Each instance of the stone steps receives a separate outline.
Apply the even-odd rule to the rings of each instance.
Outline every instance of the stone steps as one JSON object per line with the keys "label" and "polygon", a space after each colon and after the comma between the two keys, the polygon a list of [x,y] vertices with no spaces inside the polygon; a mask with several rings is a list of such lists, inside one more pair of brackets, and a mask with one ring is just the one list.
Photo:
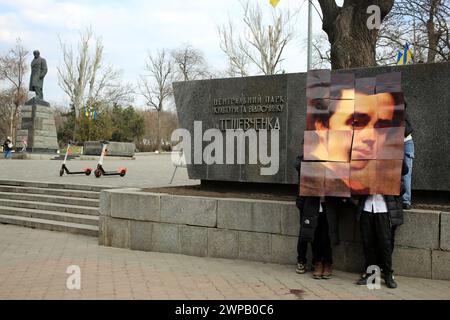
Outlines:
{"label": "stone steps", "polygon": [[36,194],[66,197],[71,197],[93,199],[99,199],[99,192],[89,191],[72,190],[62,189],[57,189],[33,187],[15,186],[6,186],[0,184],[0,192],[26,193],[29,194]]}
{"label": "stone steps", "polygon": [[84,185],[51,183],[27,181],[0,180],[0,223],[17,225],[27,227],[80,234],[92,236],[98,236],[99,230],[99,199],[100,191],[109,187]]}
{"label": "stone steps", "polygon": [[90,215],[83,215],[71,213],[64,212],[60,212],[45,210],[22,208],[16,207],[12,207],[4,206],[0,205],[0,215],[16,216],[33,218],[49,220],[72,223],[83,224],[98,226],[99,217]]}
{"label": "stone steps", "polygon": [[39,202],[20,200],[14,200],[0,199],[0,206],[12,207],[21,208],[42,210],[62,212],[84,215],[88,215],[97,216],[99,215],[98,208],[70,205],[58,204],[43,202]]}
{"label": "stone steps", "polygon": [[97,237],[98,235],[98,226],[94,226],[83,224],[71,223],[51,220],[34,218],[27,217],[17,216],[4,215],[0,214],[0,223],[17,225],[32,228],[49,230],[54,231],[66,232],[85,235]]}
{"label": "stone steps", "polygon": [[87,207],[91,207],[98,208],[99,206],[99,200],[95,199],[82,198],[63,196],[50,195],[42,194],[36,194],[26,193],[4,192],[0,191],[0,199],[17,200],[31,201],[51,203],[59,204],[63,204]]}
{"label": "stone steps", "polygon": [[66,189],[73,190],[90,191],[99,192],[105,189],[110,189],[110,187],[90,185],[70,184],[52,183],[38,182],[30,181],[8,180],[0,180],[0,185],[11,186],[32,187],[36,188],[55,189]]}

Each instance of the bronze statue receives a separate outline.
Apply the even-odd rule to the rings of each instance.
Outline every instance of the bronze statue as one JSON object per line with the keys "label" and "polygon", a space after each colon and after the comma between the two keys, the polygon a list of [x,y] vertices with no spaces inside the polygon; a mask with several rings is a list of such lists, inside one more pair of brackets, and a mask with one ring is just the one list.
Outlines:
{"label": "bronze statue", "polygon": [[48,71],[47,66],[46,60],[40,56],[40,52],[37,50],[33,51],[34,58],[31,64],[31,73],[29,89],[31,91],[35,91],[37,99],[42,101],[44,100],[43,93],[43,84],[44,78]]}

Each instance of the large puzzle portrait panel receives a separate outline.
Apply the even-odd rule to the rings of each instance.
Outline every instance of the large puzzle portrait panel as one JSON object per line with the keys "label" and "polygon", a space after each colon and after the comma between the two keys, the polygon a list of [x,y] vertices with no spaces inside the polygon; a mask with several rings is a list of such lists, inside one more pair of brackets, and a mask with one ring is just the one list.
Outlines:
{"label": "large puzzle portrait panel", "polygon": [[307,125],[304,134],[303,159],[300,176],[300,196],[332,196],[347,197],[351,195],[368,195],[372,194],[399,195],[404,145],[405,124],[404,116],[405,108],[404,97],[401,87],[401,73],[396,72],[379,75],[375,78],[365,78],[355,79],[354,74],[344,73],[330,74],[330,70],[314,70],[307,74]]}

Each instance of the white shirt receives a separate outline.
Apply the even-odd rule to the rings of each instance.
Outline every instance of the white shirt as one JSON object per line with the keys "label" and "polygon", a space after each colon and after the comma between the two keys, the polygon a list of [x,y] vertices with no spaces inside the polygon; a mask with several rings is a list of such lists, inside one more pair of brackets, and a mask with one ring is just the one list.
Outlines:
{"label": "white shirt", "polygon": [[386,213],[388,212],[386,203],[383,196],[381,195],[371,195],[367,197],[364,207],[364,211],[366,212],[381,213]]}
{"label": "white shirt", "polygon": [[409,134],[404,140],[404,142],[406,142],[410,140],[412,140],[412,134]]}
{"label": "white shirt", "polygon": [[325,203],[325,198],[323,197],[320,198],[320,202],[319,213],[325,212],[323,210],[322,203]]}

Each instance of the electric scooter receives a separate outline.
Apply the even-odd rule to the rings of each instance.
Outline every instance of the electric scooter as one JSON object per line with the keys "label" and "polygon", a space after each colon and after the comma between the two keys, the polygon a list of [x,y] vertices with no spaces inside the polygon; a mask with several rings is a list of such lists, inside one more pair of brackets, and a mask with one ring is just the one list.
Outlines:
{"label": "electric scooter", "polygon": [[107,141],[102,141],[103,146],[99,161],[97,167],[97,168],[94,172],[94,174],[96,178],[100,178],[102,175],[107,176],[114,176],[118,175],[122,177],[126,176],[127,169],[122,167],[120,168],[116,171],[105,171],[103,168],[103,164],[104,158],[107,152],[107,145],[110,143]]}
{"label": "electric scooter", "polygon": [[69,175],[86,174],[84,175],[88,176],[91,174],[92,170],[91,168],[87,168],[83,169],[83,171],[76,172],[72,172],[67,168],[66,164],[67,158],[70,152],[71,143],[69,142],[67,146],[66,152],[62,166],[59,173],[61,177],[62,175],[63,177],[64,173],[65,173]]}

